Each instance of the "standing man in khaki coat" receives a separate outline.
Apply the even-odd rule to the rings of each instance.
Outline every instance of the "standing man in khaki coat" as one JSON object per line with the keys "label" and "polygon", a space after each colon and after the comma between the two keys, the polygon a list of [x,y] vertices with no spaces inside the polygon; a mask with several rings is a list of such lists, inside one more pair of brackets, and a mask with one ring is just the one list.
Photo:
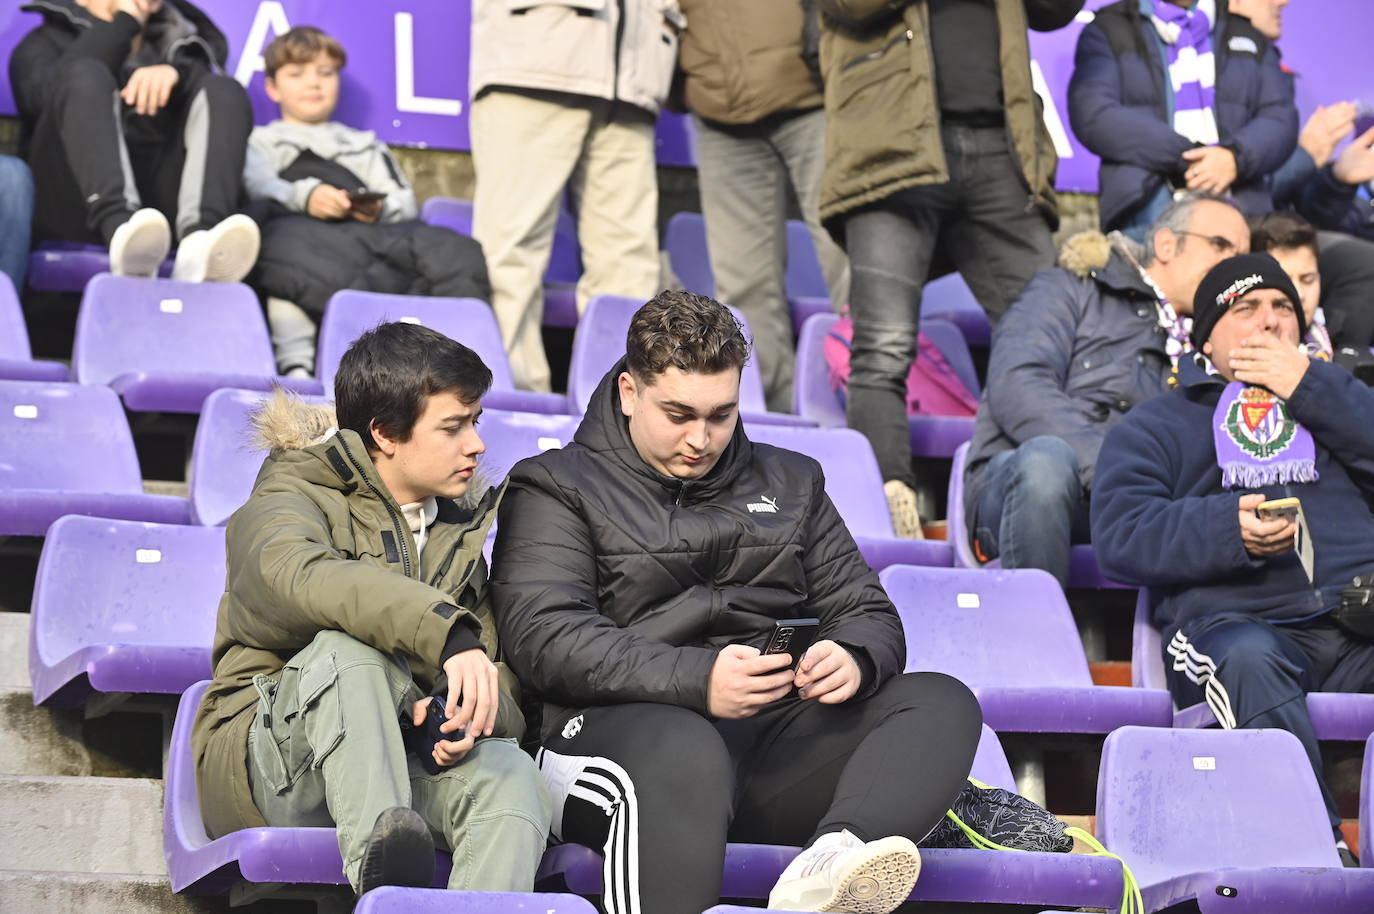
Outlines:
{"label": "standing man in khaki coat", "polygon": [[826,86],[827,145],[820,215],[849,253],[853,278],[850,297],[853,340],[847,409],[849,425],[867,435],[878,459],[897,535],[920,537],[906,411],[906,378],[915,357],[922,289],[937,250],[951,259],[995,324],[1034,274],[1055,264],[1051,233],[1058,221],[1053,185],[1057,156],[1041,117],[1042,105],[1033,89],[1026,28],[1044,31],[1066,26],[1083,7],[1081,0],[818,0],[824,15],[820,58]]}
{"label": "standing man in khaki coat", "polygon": [[535,0],[474,0],[472,7],[470,93],[470,137],[476,177],[473,236],[483,245],[493,290],[492,301],[518,387],[548,392],[552,381],[540,334],[544,307],[542,279],[549,260],[560,202],[566,186],[572,193],[584,271],[576,289],[579,314],[591,296],[605,293],[650,298],[660,287],[654,123],[670,88],[680,32],[687,24],[674,0],[618,0],[614,2],[542,3]]}
{"label": "standing man in khaki coat", "polygon": [[683,34],[679,60],[685,105],[691,110],[696,131],[696,157],[716,298],[740,309],[749,321],[770,411],[791,412],[795,352],[785,284],[787,257],[786,223],[789,199],[794,197],[811,233],[834,307],[845,304],[848,294],[848,265],[844,253],[819,224],[819,193],[824,161],[825,119],[816,52],[819,22],[814,0],[679,0],[692,26]]}
{"label": "standing man in khaki coat", "polygon": [[[192,735],[201,812],[212,838],[250,826],[335,826],[347,877],[359,895],[379,885],[430,886],[437,845],[454,853],[449,889],[529,892],[546,843],[551,804],[532,760],[517,745],[525,727],[515,677],[497,657],[482,547],[505,486],[475,492],[478,456],[485,450],[475,426],[491,373],[474,352],[431,329],[391,322],[362,335],[343,357],[335,382],[336,411],[277,394],[255,417],[259,439],[270,451],[248,500],[227,524],[227,589],[219,607],[214,645],[214,679],[202,699]],[[431,694],[445,707],[439,738],[422,746],[403,737],[403,727],[417,734],[432,713]]]}

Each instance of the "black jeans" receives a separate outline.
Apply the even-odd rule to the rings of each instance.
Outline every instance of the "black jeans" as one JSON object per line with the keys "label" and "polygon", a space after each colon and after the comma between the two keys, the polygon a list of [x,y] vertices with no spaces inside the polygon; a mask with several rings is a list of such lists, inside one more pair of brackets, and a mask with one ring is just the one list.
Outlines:
{"label": "black jeans", "polygon": [[230,77],[205,72],[175,85],[167,105],[154,116],[139,116],[119,98],[116,78],[104,64],[92,59],[78,59],[59,71],[47,105],[36,125],[29,159],[35,186],[34,237],[108,244],[116,228],[141,206],[154,206],[167,216],[178,239],[198,229],[210,227],[237,210],[252,112],[245,91]]}
{"label": "black jeans", "polygon": [[852,275],[850,304],[854,327],[848,395],[848,424],[866,435],[874,449],[885,481],[897,479],[914,486],[905,402],[906,378],[914,359],[922,290],[936,249],[948,254],[993,322],[1006,312],[1035,272],[1054,266],[1055,256],[1050,229],[1042,213],[1035,208],[1005,128],[946,126],[941,131],[951,179],[946,183],[909,188],[847,216],[844,228]]}
{"label": "black jeans", "polygon": [[919,842],[940,820],[965,783],[981,732],[981,711],[971,692],[957,680],[937,672],[895,676],[868,699],[832,706],[789,696],[743,721],[713,721],[692,710],[663,704],[631,703],[590,708],[569,720],[536,754],[554,802],[553,837],[598,848],[605,854],[603,905],[608,914],[697,914],[718,902],[726,841],[806,845],[818,836],[846,829],[865,841],[898,834]]}

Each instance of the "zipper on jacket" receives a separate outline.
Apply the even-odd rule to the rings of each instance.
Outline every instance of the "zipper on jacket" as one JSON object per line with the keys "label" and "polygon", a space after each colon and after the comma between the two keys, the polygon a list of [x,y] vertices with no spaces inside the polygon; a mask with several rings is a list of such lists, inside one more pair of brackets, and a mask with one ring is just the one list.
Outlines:
{"label": "zipper on jacket", "polygon": [[399,513],[392,507],[387,495],[381,492],[371,481],[352,453],[342,436],[336,436],[344,452],[364,482],[378,498],[386,508],[395,528],[402,559],[403,573],[408,577],[415,577],[412,573],[412,564],[407,545],[406,536],[408,529],[401,524],[402,519]]}
{"label": "zipper on jacket", "polygon": [[688,484],[684,482],[680,484],[680,486],[674,500],[674,506],[680,506],[683,504],[683,500]]}
{"label": "zipper on jacket", "polygon": [[898,44],[904,41],[908,42],[912,40],[914,34],[908,28],[904,33],[891,40],[881,48],[869,52],[851,60],[842,65],[839,72],[844,72],[861,64],[879,59]]}

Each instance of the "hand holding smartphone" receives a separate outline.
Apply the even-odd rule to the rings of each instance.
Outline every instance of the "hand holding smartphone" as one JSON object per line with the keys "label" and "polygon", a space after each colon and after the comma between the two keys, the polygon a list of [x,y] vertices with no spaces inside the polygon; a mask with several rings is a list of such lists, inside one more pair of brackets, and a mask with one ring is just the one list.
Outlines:
{"label": "hand holding smartphone", "polygon": [[1295,520],[1301,511],[1300,499],[1293,497],[1267,500],[1256,507],[1256,515],[1262,520]]}
{"label": "hand holding smartphone", "polygon": [[795,672],[807,650],[815,642],[819,627],[819,618],[796,618],[776,621],[763,651],[763,655],[778,654],[788,654],[792,657],[791,669]]}
{"label": "hand holding smartphone", "polygon": [[434,775],[441,773],[445,769],[435,759],[433,754],[436,743],[443,741],[461,741],[465,736],[463,729],[450,733],[442,733],[440,728],[447,720],[444,703],[438,697],[430,697],[423,722],[417,726],[406,718],[401,719],[404,742],[408,750],[414,752],[427,773]]}

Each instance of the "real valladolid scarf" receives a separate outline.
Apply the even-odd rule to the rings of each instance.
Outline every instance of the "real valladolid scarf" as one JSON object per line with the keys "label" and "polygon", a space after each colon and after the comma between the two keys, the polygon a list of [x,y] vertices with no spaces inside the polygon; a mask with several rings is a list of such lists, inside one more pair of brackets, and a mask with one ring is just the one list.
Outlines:
{"label": "real valladolid scarf", "polygon": [[1173,90],[1174,101],[1173,128],[1177,133],[1200,145],[1215,145],[1220,141],[1214,114],[1216,68],[1211,39],[1211,29],[1216,20],[1216,0],[1199,0],[1188,10],[1168,0],[1153,0],[1151,21],[1167,49],[1169,75]]}
{"label": "real valladolid scarf", "polygon": [[1284,401],[1269,391],[1232,381],[1226,386],[1214,414],[1214,438],[1218,464],[1223,471],[1223,486],[1228,489],[1257,489],[1276,485],[1316,482],[1318,477],[1315,465],[1315,445],[1311,434],[1294,420]]}

